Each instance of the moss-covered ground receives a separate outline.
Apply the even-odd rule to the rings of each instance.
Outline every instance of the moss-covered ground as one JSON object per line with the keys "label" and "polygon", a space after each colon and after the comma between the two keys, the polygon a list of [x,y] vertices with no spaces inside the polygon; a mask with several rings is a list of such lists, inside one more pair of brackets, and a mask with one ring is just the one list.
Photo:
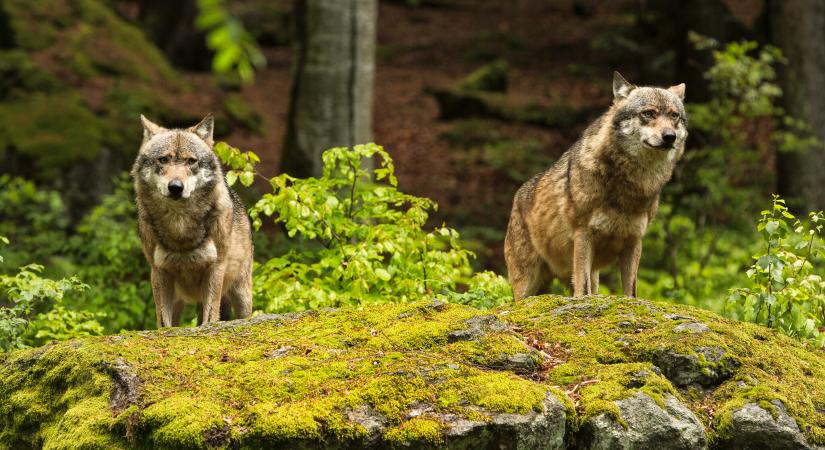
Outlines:
{"label": "moss-covered ground", "polygon": [[[87,448],[147,447],[155,448],[256,447],[351,443],[371,437],[368,423],[356,417],[364,411],[383,426],[378,438],[391,447],[411,442],[436,446],[444,444],[447,415],[482,423],[498,413],[529,413],[540,409],[549,391],[570,407],[568,421],[571,432],[593,414],[608,413],[623,423],[614,401],[642,391],[660,403],[665,392],[684,400],[703,421],[713,443],[729,434],[732,410],[747,402],[762,404],[774,399],[782,400],[811,443],[825,444],[825,356],[763,327],[725,320],[709,312],[671,304],[615,297],[594,297],[576,300],[548,296],[532,298],[496,312],[495,318],[473,319],[490,313],[456,305],[421,303],[316,312],[256,319],[250,324],[229,323],[198,329],[168,329],[77,340],[0,356],[0,447]],[[716,363],[697,358],[702,369],[725,363],[734,366],[720,385],[679,391],[655,369],[651,361],[662,348],[689,355],[704,347],[719,347],[729,354]],[[711,331],[696,333],[675,331],[678,324],[703,322]],[[476,333],[461,333],[470,323],[494,324]],[[520,354],[528,362],[515,368],[506,364]]]}

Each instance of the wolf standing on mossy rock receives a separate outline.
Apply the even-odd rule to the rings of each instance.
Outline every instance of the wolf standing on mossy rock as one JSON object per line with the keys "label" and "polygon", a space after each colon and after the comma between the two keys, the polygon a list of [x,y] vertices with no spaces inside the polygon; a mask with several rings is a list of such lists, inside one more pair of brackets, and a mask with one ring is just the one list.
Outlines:
{"label": "wolf standing on mossy rock", "polygon": [[252,312],[252,281],[251,277],[253,250],[250,225],[244,205],[226,183],[219,161],[213,150],[213,117],[211,113],[198,124],[188,129],[164,129],[141,116],[144,130],[142,143],[132,171],[135,187],[139,229],[143,252],[151,267],[151,280],[158,327],[179,325],[185,303],[199,303],[199,324],[229,319],[230,307],[237,318],[247,318]]}
{"label": "wolf standing on mossy rock", "polygon": [[574,297],[598,293],[599,269],[619,259],[624,295],[635,296],[637,272],[642,250],[642,237],[657,211],[660,192],[683,153],[687,132],[687,120],[683,103],[686,85],[680,84],[669,88],[637,87],[626,81],[618,72],[614,72],[613,85],[614,100],[611,108],[586,129],[582,136],[552,167],[528,180],[516,193],[504,245],[505,257],[514,297],[519,299],[540,293],[555,278],[570,280]]}

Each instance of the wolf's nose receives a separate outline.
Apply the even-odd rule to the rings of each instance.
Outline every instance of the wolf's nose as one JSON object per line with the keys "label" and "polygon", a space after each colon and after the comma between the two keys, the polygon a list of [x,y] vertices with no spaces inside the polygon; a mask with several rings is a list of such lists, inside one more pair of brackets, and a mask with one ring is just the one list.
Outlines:
{"label": "wolf's nose", "polygon": [[674,130],[668,129],[663,131],[662,135],[662,139],[664,143],[668,145],[671,145],[675,142],[676,138],[676,134]]}
{"label": "wolf's nose", "polygon": [[168,183],[168,188],[170,195],[174,198],[179,198],[182,194],[184,187],[182,182],[178,180],[173,180]]}

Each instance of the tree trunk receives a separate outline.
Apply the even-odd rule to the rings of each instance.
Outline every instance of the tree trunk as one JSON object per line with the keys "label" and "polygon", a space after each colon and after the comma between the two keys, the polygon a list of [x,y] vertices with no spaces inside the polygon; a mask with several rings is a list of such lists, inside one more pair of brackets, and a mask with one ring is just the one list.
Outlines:
{"label": "tree trunk", "polygon": [[[788,64],[780,68],[780,81],[784,93],[783,102],[788,113],[794,117],[805,121],[814,135],[825,142],[825,48],[825,0],[780,0],[771,2],[771,28],[773,40],[782,50],[788,60]],[[778,162],[778,179],[780,192],[787,197],[790,204],[804,211],[825,209],[825,149],[820,145],[805,152],[780,154]]]}
{"label": "tree trunk", "polygon": [[328,148],[366,143],[372,140],[372,110],[377,8],[377,0],[297,0],[294,14],[296,29],[295,48],[293,54],[293,81],[290,97],[289,115],[282,164],[283,171],[298,177],[319,176],[323,168],[320,155]]}
{"label": "tree trunk", "polygon": [[699,103],[707,101],[710,96],[704,74],[713,64],[712,53],[706,50],[697,50],[689,40],[688,36],[690,31],[724,42],[729,24],[730,15],[724,3],[720,0],[690,0],[686,2],[665,2],[671,5],[671,17],[676,17],[678,36],[676,51],[676,77],[673,82],[674,84],[683,82],[687,84],[689,101]]}

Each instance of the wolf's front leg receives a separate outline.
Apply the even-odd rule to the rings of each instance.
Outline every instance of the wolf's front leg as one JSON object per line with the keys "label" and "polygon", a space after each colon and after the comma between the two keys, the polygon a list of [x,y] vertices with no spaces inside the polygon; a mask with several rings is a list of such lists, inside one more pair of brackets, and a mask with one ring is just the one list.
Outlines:
{"label": "wolf's front leg", "polygon": [[174,276],[162,269],[153,267],[151,273],[151,282],[156,310],[157,328],[173,326],[173,306],[175,301],[174,296]]}
{"label": "wolf's front leg", "polygon": [[621,252],[619,258],[623,290],[624,295],[632,297],[636,297],[636,288],[638,268],[642,251],[642,243],[641,238],[637,238]]}
{"label": "wolf's front leg", "polygon": [[593,254],[593,249],[592,238],[586,230],[578,230],[574,232],[573,265],[572,271],[573,293],[574,297],[578,297],[592,294],[591,277]]}
{"label": "wolf's front leg", "polygon": [[220,309],[222,294],[223,282],[226,269],[226,264],[217,264],[212,266],[204,278],[202,286],[203,292],[202,299],[203,320],[202,324],[220,321]]}

